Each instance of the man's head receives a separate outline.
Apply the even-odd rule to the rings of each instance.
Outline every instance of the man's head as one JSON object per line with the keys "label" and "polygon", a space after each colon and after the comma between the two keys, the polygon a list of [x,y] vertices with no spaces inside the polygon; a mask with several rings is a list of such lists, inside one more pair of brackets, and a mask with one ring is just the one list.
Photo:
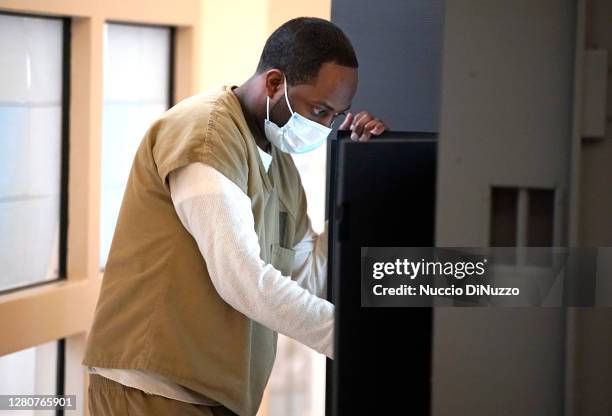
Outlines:
{"label": "man's head", "polygon": [[288,99],[294,111],[311,120],[326,126],[330,125],[334,117],[347,110],[351,103],[357,87],[357,71],[358,63],[352,45],[344,33],[334,24],[323,19],[306,17],[300,17],[286,22],[273,32],[266,42],[257,67],[256,74],[262,84],[262,88],[270,99],[270,119],[280,126],[284,125],[291,115],[284,98],[284,84],[286,76],[288,85]]}

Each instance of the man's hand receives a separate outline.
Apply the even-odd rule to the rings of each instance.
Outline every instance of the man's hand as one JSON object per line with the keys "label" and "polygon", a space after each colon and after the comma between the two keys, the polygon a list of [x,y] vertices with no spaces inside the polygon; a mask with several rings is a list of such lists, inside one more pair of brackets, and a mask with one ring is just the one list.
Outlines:
{"label": "man's hand", "polygon": [[349,112],[343,122],[339,127],[339,130],[346,130],[350,129],[352,132],[350,136],[352,140],[359,141],[365,141],[370,139],[371,135],[379,135],[387,128],[381,120],[376,118],[366,111],[362,111],[354,115]]}

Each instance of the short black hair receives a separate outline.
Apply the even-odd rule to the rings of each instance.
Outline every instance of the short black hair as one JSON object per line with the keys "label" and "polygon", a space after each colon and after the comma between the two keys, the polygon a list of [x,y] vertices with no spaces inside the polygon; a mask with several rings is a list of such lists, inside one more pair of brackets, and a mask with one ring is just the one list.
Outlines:
{"label": "short black hair", "polygon": [[286,22],[276,29],[266,41],[256,71],[256,75],[270,68],[276,68],[284,72],[289,84],[309,83],[312,79],[316,77],[322,64],[328,62],[333,62],[340,65],[354,68],[358,68],[358,62],[353,48],[350,41],[340,28],[331,22],[320,18],[310,17],[299,17]]}

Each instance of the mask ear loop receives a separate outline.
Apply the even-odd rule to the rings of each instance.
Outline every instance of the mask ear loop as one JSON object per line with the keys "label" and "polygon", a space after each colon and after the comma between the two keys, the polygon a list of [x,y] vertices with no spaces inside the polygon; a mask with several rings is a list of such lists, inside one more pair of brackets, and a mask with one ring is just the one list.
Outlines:
{"label": "mask ear loop", "polygon": [[294,112],[291,107],[289,103],[287,89],[287,79],[285,75],[284,85],[285,95],[285,100],[286,98],[287,105],[292,115]]}
{"label": "mask ear loop", "polygon": [[[288,100],[287,87],[287,81],[285,76],[284,85],[284,93],[287,105],[291,113],[292,115],[293,113],[293,111],[290,105]],[[269,120],[269,104],[270,98],[271,97],[267,96],[266,105],[266,119]]]}

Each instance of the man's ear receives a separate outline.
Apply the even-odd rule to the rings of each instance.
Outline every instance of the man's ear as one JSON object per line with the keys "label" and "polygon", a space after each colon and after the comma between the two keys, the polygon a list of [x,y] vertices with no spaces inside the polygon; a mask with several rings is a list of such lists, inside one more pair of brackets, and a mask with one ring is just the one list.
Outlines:
{"label": "man's ear", "polygon": [[284,74],[280,70],[276,69],[270,69],[265,72],[264,79],[266,92],[267,96],[269,96],[271,101],[274,101],[284,94],[284,88],[283,84],[285,80]]}

